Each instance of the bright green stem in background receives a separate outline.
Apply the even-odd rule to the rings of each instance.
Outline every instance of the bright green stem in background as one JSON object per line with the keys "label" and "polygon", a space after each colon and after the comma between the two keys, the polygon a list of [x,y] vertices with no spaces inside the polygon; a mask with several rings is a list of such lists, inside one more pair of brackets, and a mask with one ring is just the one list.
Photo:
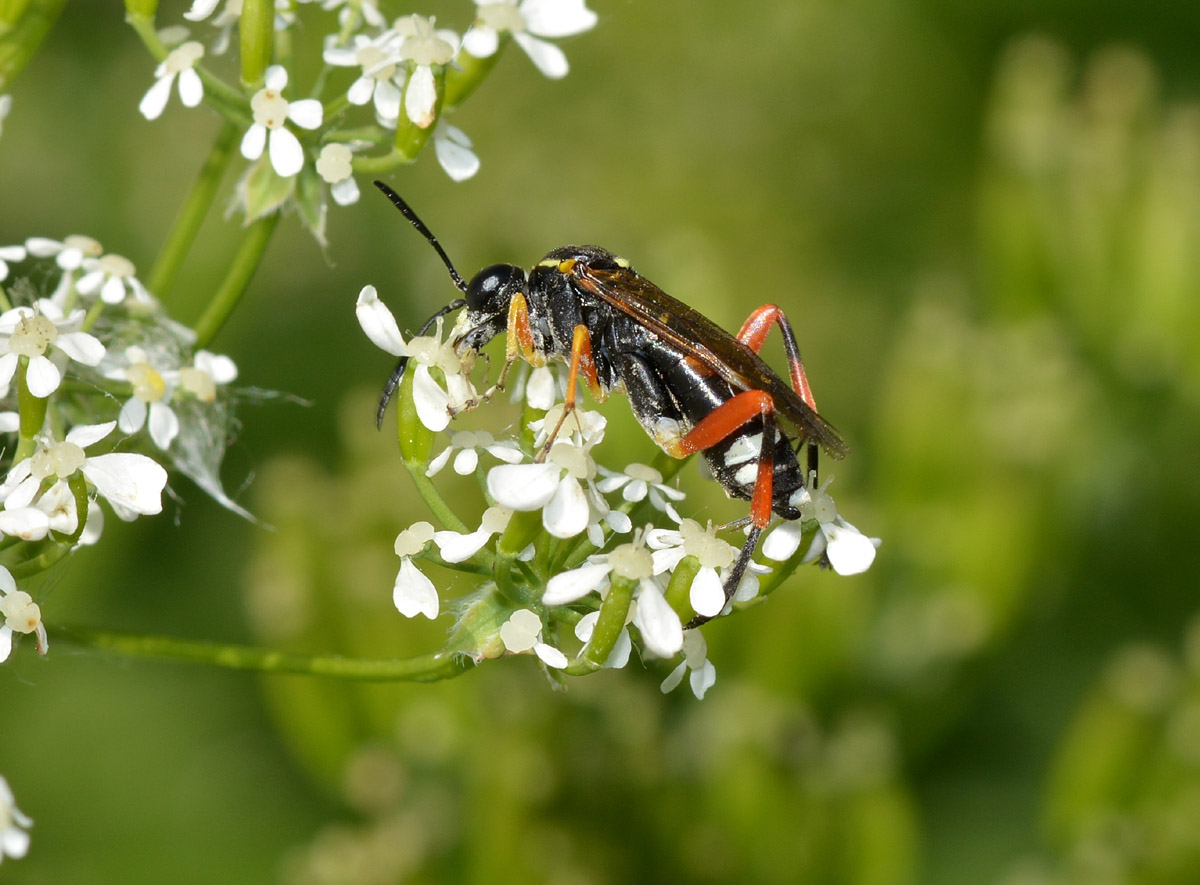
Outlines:
{"label": "bright green stem in background", "polygon": [[171,228],[147,279],[147,288],[162,300],[175,283],[183,263],[213,202],[216,192],[238,140],[239,130],[232,122],[226,122],[219,131],[212,147],[192,187]]}
{"label": "bright green stem in background", "polygon": [[0,93],[8,92],[8,87],[29,61],[51,29],[67,0],[0,0]]}
{"label": "bright green stem in background", "polygon": [[456,55],[455,64],[447,69],[445,79],[445,90],[443,105],[445,109],[455,108],[465,100],[482,82],[494,67],[511,38],[511,34],[503,32],[496,52],[486,58],[478,58],[465,51],[461,51]]}
{"label": "bright green stem in background", "polygon": [[248,227],[245,238],[227,273],[226,277],[205,312],[196,325],[196,349],[206,347],[224,323],[239,301],[260,263],[279,218],[279,213],[275,212],[255,222]]}
{"label": "bright green stem in background", "polygon": [[274,0],[244,0],[239,24],[241,56],[241,75],[243,86],[248,89],[257,88],[262,82],[265,72],[271,61],[275,7]]}
{"label": "bright green stem in background", "polygon": [[470,658],[453,652],[444,652],[404,659],[353,659],[335,655],[309,655],[269,650],[246,646],[213,644],[156,636],[146,636],[76,628],[59,628],[51,631],[55,639],[89,647],[113,651],[126,656],[193,662],[231,669],[275,673],[290,673],[365,681],[403,681],[430,682],[454,677],[471,668]]}

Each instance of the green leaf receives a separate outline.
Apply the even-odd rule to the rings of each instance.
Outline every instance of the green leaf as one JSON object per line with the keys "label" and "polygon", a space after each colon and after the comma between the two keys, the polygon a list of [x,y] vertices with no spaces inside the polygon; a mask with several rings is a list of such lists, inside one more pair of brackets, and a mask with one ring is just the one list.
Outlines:
{"label": "green leaf", "polygon": [[278,211],[282,205],[292,194],[296,186],[296,178],[283,178],[276,174],[270,162],[268,154],[264,152],[249,168],[237,186],[238,200],[245,213],[245,225],[249,225],[272,213]]}

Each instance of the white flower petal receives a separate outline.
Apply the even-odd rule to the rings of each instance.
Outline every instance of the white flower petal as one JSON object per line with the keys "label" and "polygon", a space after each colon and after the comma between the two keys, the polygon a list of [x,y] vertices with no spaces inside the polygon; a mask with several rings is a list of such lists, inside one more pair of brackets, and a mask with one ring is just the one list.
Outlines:
{"label": "white flower petal", "polygon": [[437,617],[439,610],[439,600],[434,583],[415,566],[408,556],[401,559],[401,565],[395,583],[393,593],[393,601],[398,611],[403,615],[410,618],[422,613],[431,620]]}
{"label": "white flower petal", "polygon": [[559,79],[566,76],[569,71],[569,67],[565,54],[557,46],[524,33],[514,33],[513,38],[522,48],[540,71],[546,76],[552,79]]}
{"label": "white flower petal", "polygon": [[109,277],[104,283],[100,290],[100,297],[103,302],[107,304],[119,304],[124,300],[126,293],[124,281],[122,278],[114,275]]}
{"label": "white flower petal", "polygon": [[637,599],[637,607],[634,622],[641,632],[646,652],[655,657],[670,657],[678,653],[683,647],[683,630],[679,617],[666,601],[662,593],[652,581],[643,580]]}
{"label": "white flower petal", "polygon": [[174,75],[158,78],[147,91],[139,104],[138,109],[147,120],[155,120],[163,113],[170,94],[170,90],[174,79]]}
{"label": "white flower petal", "polygon": [[383,302],[379,300],[375,286],[367,285],[360,291],[356,305],[356,314],[360,325],[370,340],[377,346],[393,356],[407,356],[409,352],[393,315]]}
{"label": "white flower petal", "polygon": [[548,410],[555,404],[556,396],[556,381],[553,371],[548,367],[543,367],[534,368],[530,373],[526,386],[526,402],[532,409]]}
{"label": "white flower petal", "polygon": [[488,490],[493,499],[500,505],[516,511],[531,511],[540,509],[550,501],[558,487],[561,471],[556,465],[543,463],[499,465],[488,471],[487,482]]}
{"label": "white flower petal", "polygon": [[149,432],[154,443],[162,450],[166,450],[179,432],[180,428],[179,420],[172,409],[161,401],[149,405]]}
{"label": "white flower petal", "polygon": [[769,533],[763,541],[761,550],[764,557],[779,562],[789,559],[799,547],[802,537],[801,524],[800,520],[791,520],[779,524]]}
{"label": "white flower petal", "polygon": [[46,398],[57,389],[62,379],[61,373],[51,360],[44,356],[38,355],[30,358],[27,369],[26,382],[29,391],[35,398]]}
{"label": "white flower petal", "polygon": [[280,177],[286,178],[296,175],[302,169],[304,161],[304,151],[298,139],[290,130],[283,127],[271,130],[268,141],[268,149],[272,166]]}
{"label": "white flower petal", "polygon": [[422,364],[416,367],[413,382],[413,399],[418,417],[424,426],[435,432],[443,431],[449,424],[451,400],[448,394],[437,384],[426,365]]}
{"label": "white flower petal", "polygon": [[464,36],[462,43],[462,48],[471,55],[477,58],[487,58],[495,54],[499,45],[499,35],[495,30],[485,27],[471,27]]}
{"label": "white flower petal", "polygon": [[479,159],[469,147],[465,147],[447,138],[435,138],[434,147],[436,158],[443,169],[453,181],[459,182],[469,179],[477,173],[481,164]]}
{"label": "white flower petal", "polygon": [[179,93],[182,104],[189,108],[198,106],[203,99],[203,83],[197,72],[191,68],[187,68],[179,73]]}
{"label": "white flower petal", "polygon": [[671,692],[681,683],[684,675],[687,671],[686,663],[682,662],[676,666],[660,685],[660,691],[664,694]]}
{"label": "white flower petal", "polygon": [[533,647],[534,653],[549,667],[557,669],[565,668],[569,662],[566,656],[559,650],[543,642],[538,642]]}
{"label": "white flower petal", "polygon": [[404,101],[406,114],[411,121],[421,128],[427,128],[435,121],[434,109],[437,97],[435,80],[431,68],[426,65],[420,65],[415,68],[405,91]]}
{"label": "white flower petal", "polygon": [[526,23],[527,31],[540,37],[555,38],[575,35],[595,27],[598,19],[596,13],[588,9],[584,0],[525,0],[520,5],[519,10]]}
{"label": "white flower petal", "polygon": [[446,562],[455,563],[463,562],[471,557],[485,545],[493,533],[482,528],[470,533],[462,533],[451,531],[437,532],[434,536],[434,543],[438,546],[440,554]]}
{"label": "white flower petal", "polygon": [[218,4],[219,0],[194,0],[189,10],[183,14],[183,18],[193,21],[200,21],[205,19],[211,15]]}
{"label": "white flower petal", "polygon": [[302,128],[310,130],[318,128],[323,123],[323,107],[320,101],[316,99],[306,99],[297,101],[289,102],[287,117]]}
{"label": "white flower petal", "polygon": [[704,567],[699,570],[690,588],[689,601],[694,611],[699,615],[710,618],[718,615],[724,607],[726,602],[721,580],[718,576],[716,570],[710,567]]}
{"label": "white flower petal", "polygon": [[475,470],[478,463],[478,454],[474,448],[467,448],[459,452],[454,459],[453,468],[454,472],[461,476],[471,475]]}
{"label": "white flower petal", "polygon": [[590,511],[587,497],[582,486],[574,476],[568,474],[560,482],[553,496],[543,509],[543,525],[552,536],[563,539],[574,537],[586,530],[589,521]]}
{"label": "white flower petal", "polygon": [[88,425],[77,425],[73,427],[66,434],[65,441],[73,443],[85,449],[91,445],[107,437],[117,426],[117,421],[111,421],[98,424]]}
{"label": "white flower petal", "polygon": [[267,68],[264,78],[264,85],[269,89],[279,92],[285,88],[289,79],[287,69],[280,65],[273,65]]}
{"label": "white flower petal", "polygon": [[240,145],[241,154],[247,159],[255,160],[260,157],[266,144],[267,132],[266,127],[256,123],[251,126],[244,135]]}
{"label": "white flower petal", "polygon": [[132,396],[123,406],[118,416],[117,423],[121,431],[126,434],[134,434],[144,426],[148,410],[147,405],[144,401]]}
{"label": "white flower petal", "polygon": [[610,571],[610,566],[604,563],[591,563],[553,576],[549,581],[542,598],[542,604],[549,606],[570,604],[599,588]]}
{"label": "white flower petal", "polygon": [[54,346],[66,354],[73,360],[89,366],[96,366],[103,360],[106,350],[98,338],[88,333],[82,332],[68,332],[59,334]]}
{"label": "white flower petal", "polygon": [[140,454],[118,452],[88,458],[81,470],[86,477],[110,503],[117,515],[123,519],[131,519],[137,515],[153,515],[162,511],[161,495],[168,478],[166,470],[150,458]]}
{"label": "white flower petal", "polygon": [[12,648],[13,630],[5,625],[0,625],[0,663],[6,662],[11,653]]}
{"label": "white flower petal", "polygon": [[702,666],[692,671],[689,678],[691,688],[696,698],[702,700],[706,692],[716,682],[716,674],[714,665],[706,660]]}
{"label": "white flower petal", "polygon": [[374,88],[374,103],[377,114],[384,119],[395,121],[399,116],[403,95],[401,89],[391,81],[379,81]]}
{"label": "white flower petal", "polygon": [[870,567],[876,557],[876,547],[872,541],[847,522],[841,525],[833,524],[821,527],[827,539],[826,554],[835,572],[844,576],[862,573]]}
{"label": "white flower petal", "polygon": [[6,509],[0,512],[0,533],[10,536],[32,541],[40,540],[46,537],[50,528],[50,520],[46,513],[36,507],[26,507],[14,509]]}
{"label": "white flower petal", "polygon": [[360,77],[352,83],[347,93],[347,100],[352,104],[356,106],[363,106],[370,102],[375,91],[376,86],[376,82],[373,78],[365,77]]}

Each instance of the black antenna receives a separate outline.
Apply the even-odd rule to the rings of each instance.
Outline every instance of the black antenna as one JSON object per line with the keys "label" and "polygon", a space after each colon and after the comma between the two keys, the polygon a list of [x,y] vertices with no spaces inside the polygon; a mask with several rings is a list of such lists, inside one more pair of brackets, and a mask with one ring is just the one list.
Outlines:
{"label": "black antenna", "polygon": [[[467,289],[467,285],[457,271],[437,239],[406,202],[393,190],[385,183],[379,180],[374,180],[375,186],[382,191],[410,222],[418,232],[422,234],[438,253],[447,268],[454,283],[459,290],[465,293]],[[426,323],[425,331],[430,326]]]}

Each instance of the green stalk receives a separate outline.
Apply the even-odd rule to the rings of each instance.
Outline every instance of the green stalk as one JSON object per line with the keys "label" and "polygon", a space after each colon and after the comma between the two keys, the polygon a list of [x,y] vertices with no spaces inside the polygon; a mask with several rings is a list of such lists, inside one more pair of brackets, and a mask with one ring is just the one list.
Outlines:
{"label": "green stalk", "polygon": [[387,682],[392,681],[430,682],[457,676],[473,666],[467,656],[449,651],[403,659],[355,659],[334,655],[307,655],[245,646],[217,644],[181,640],[169,637],[128,634],[78,628],[58,628],[51,631],[56,639],[84,646],[116,652],[125,656],[193,662],[231,669],[272,673],[291,673],[351,680]]}
{"label": "green stalk", "polygon": [[0,93],[6,92],[10,84],[27,64],[51,29],[67,0],[30,0],[26,2],[14,2],[10,1],[0,5]]}
{"label": "green stalk", "polygon": [[215,294],[213,299],[195,327],[197,337],[196,348],[200,349],[206,347],[233,311],[262,260],[265,251],[279,218],[279,213],[275,212],[260,219],[249,226],[242,244],[230,267],[225,279]]}
{"label": "green stalk", "polygon": [[595,625],[592,636],[575,663],[567,670],[574,675],[573,668],[578,667],[581,672],[588,672],[601,668],[611,653],[625,624],[638,581],[614,575],[608,593],[601,606],[599,617]]}
{"label": "green stalk", "polygon": [[238,139],[239,130],[232,122],[226,122],[219,131],[194,183],[170,230],[147,279],[148,289],[162,299],[175,283],[183,263],[213,202],[217,190]]}

